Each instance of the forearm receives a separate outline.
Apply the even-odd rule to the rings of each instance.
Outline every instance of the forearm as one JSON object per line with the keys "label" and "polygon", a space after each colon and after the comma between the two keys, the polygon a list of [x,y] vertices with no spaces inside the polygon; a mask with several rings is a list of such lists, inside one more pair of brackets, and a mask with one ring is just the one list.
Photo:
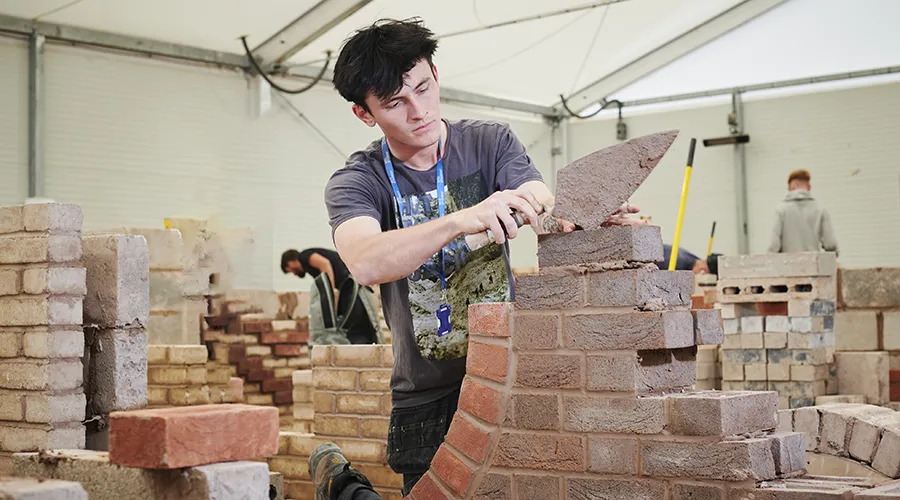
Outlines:
{"label": "forearm", "polygon": [[407,277],[454,239],[463,234],[457,221],[460,211],[447,216],[407,228],[383,232],[358,240],[352,249],[348,249],[347,254],[342,256],[356,279],[362,285],[371,286],[398,280]]}

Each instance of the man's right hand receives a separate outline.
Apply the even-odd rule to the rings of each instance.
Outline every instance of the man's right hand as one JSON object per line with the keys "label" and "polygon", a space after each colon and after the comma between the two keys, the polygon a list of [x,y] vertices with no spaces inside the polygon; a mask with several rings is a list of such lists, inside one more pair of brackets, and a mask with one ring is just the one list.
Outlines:
{"label": "man's right hand", "polygon": [[478,204],[460,211],[453,214],[457,219],[458,228],[464,234],[476,234],[488,229],[492,231],[494,239],[497,244],[502,244],[508,239],[514,239],[517,235],[519,229],[509,210],[513,209],[521,213],[530,225],[536,228],[539,205],[535,206],[536,200],[530,199],[519,190],[507,190],[496,192]]}

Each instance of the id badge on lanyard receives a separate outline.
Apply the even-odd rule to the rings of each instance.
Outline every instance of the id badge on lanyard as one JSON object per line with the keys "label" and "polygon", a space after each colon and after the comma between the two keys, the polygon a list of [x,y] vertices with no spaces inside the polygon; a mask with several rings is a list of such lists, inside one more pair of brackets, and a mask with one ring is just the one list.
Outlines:
{"label": "id badge on lanyard", "polygon": [[[444,260],[444,248],[442,248],[440,254],[441,303],[434,313],[438,321],[437,336],[442,337],[452,332],[452,326],[450,320],[451,309],[448,304]],[[406,214],[406,203],[401,193],[395,176],[390,153],[386,138],[382,139],[382,150],[386,172],[392,187],[400,215],[399,219],[402,225],[403,214]],[[438,158],[436,168],[436,192],[438,204],[438,215],[442,218],[445,214],[445,198],[441,140],[438,140]]]}

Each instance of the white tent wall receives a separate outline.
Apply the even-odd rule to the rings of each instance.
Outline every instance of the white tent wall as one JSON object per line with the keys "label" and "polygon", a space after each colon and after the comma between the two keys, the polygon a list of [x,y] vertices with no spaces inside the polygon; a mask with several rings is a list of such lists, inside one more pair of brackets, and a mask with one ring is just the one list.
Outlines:
{"label": "white tent wall", "polygon": [[28,57],[27,44],[21,41],[0,38],[0,65],[4,70],[0,72],[0,206],[21,202],[28,194],[27,156],[28,138],[27,118],[28,114],[28,83],[27,79]]}
{"label": "white tent wall", "polygon": [[[235,253],[238,286],[247,288],[304,289],[309,285],[282,273],[276,264],[283,249],[316,246],[333,247],[323,197],[323,189],[332,172],[343,165],[345,155],[379,137],[378,129],[369,129],[352,116],[348,104],[326,85],[289,99],[345,154],[338,153],[278,98],[273,98],[271,109],[258,117],[254,114],[249,81],[241,73],[50,44],[45,49],[46,102],[45,123],[45,195],[62,202],[78,203],[84,208],[86,230],[125,226],[162,227],[164,217],[210,219],[218,229],[249,228],[253,231],[252,253]],[[0,66],[20,70],[0,73],[0,110],[5,118],[0,124],[0,204],[21,203],[27,193],[27,43],[0,40]],[[537,117],[500,114],[443,104],[445,117],[494,119],[510,123],[540,169],[550,172],[550,127]],[[537,242],[531,234],[513,244],[513,265],[532,265]]]}
{"label": "white tent wall", "polygon": [[[791,169],[806,168],[813,174],[813,194],[832,216],[841,251],[839,262],[844,267],[900,266],[900,200],[900,121],[900,83],[894,82],[823,91],[821,86],[804,88],[804,92],[772,97],[770,92],[744,96],[744,126],[751,139],[746,152],[749,236],[751,253],[765,252],[769,243],[775,209],[786,193],[786,180]],[[690,137],[698,139],[680,247],[702,256],[706,249],[712,220],[718,221],[713,251],[728,254],[737,252],[737,241],[733,146],[702,147],[702,139],[727,135],[726,116],[730,111],[730,102],[706,104],[701,107],[658,112],[624,111],[630,138],[677,127],[682,132],[663,161],[631,199],[662,228],[664,241],[672,243]],[[615,118],[574,121],[570,128],[572,160],[615,141]]]}

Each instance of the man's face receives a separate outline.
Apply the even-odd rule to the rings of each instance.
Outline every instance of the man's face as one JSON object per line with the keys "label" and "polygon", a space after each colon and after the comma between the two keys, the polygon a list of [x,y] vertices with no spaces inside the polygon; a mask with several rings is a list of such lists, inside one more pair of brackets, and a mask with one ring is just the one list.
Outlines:
{"label": "man's face", "polygon": [[299,260],[295,260],[293,261],[289,261],[286,266],[287,271],[296,275],[300,277],[305,277],[305,272]]}
{"label": "man's face", "polygon": [[383,101],[371,94],[365,97],[369,112],[358,105],[354,105],[354,113],[365,123],[370,126],[378,125],[386,137],[395,142],[414,148],[423,148],[433,145],[439,140],[441,133],[439,89],[437,79],[437,70],[429,64],[427,60],[421,59],[403,78],[403,86],[397,93]]}
{"label": "man's face", "polygon": [[694,263],[693,270],[694,274],[709,274],[710,271],[708,265],[707,261],[703,259],[699,259]]}

